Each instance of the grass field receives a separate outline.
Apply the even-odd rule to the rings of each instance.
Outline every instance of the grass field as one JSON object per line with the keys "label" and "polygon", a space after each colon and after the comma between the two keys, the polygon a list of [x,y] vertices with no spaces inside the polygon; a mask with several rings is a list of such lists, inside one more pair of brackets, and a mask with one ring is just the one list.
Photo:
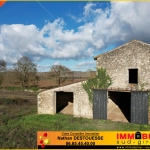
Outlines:
{"label": "grass field", "polygon": [[38,93],[36,92],[32,92],[10,91],[0,91],[0,144],[0,148],[36,148],[36,132],[40,130],[40,131],[45,130],[59,131],[60,130],[68,131],[68,130],[72,131],[87,130],[92,131],[90,130],[96,131],[101,130],[99,131],[122,130],[136,130],[134,131],[143,130],[150,131],[150,125],[140,125],[125,123],[117,122],[98,120],[80,118],[76,118],[70,115],[64,115],[60,114],[52,115],[37,115],[37,100],[36,98]]}

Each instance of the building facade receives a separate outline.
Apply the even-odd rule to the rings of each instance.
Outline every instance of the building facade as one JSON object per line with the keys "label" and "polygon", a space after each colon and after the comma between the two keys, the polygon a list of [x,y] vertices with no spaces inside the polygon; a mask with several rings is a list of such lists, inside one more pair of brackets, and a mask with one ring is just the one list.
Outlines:
{"label": "building facade", "polygon": [[[116,88],[120,88],[129,90],[134,89],[138,89],[142,88],[142,85],[146,85],[143,87],[146,89],[150,89],[150,45],[136,40],[127,43],[113,50],[95,57],[94,58],[97,62],[97,68],[101,67],[106,68],[107,73],[113,78],[113,84],[107,89]],[[59,107],[67,108],[65,106],[71,102],[73,103],[72,108],[72,115],[76,117],[93,118],[93,104],[89,100],[87,94],[82,87],[82,82],[77,83],[49,90],[39,93],[37,98],[38,102],[38,114],[55,114],[58,112],[57,109]],[[130,122],[130,116],[131,118],[133,113],[129,114],[130,110],[135,110],[131,109],[133,105],[132,106],[131,94],[123,91],[119,93],[115,91],[109,91],[105,101],[107,104],[105,112],[107,112],[106,117],[108,119],[115,121]],[[97,102],[101,101],[99,97]],[[138,106],[141,105],[139,101]],[[99,114],[101,112],[98,110]],[[71,94],[72,96],[67,95]]]}
{"label": "building facade", "polygon": [[100,67],[106,68],[107,72],[113,79],[113,84],[110,86],[113,88],[126,88],[133,89],[131,88],[139,89],[144,85],[145,85],[144,89],[150,89],[150,44],[144,43],[140,41],[134,40],[132,41],[127,43],[113,50],[103,54],[99,55],[93,58],[97,61],[97,65],[98,69]]}

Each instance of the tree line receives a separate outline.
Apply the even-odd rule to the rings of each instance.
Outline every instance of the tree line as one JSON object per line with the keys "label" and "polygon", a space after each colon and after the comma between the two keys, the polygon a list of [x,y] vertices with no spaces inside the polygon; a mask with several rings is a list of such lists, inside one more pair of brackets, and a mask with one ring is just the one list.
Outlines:
{"label": "tree line", "polygon": [[[6,61],[1,59],[0,62],[0,84],[1,86],[4,81],[5,75],[9,72],[13,72],[14,74],[15,79],[18,81],[21,87],[24,87],[38,84],[38,82],[40,79],[38,75],[37,74],[37,64],[33,63],[32,60],[25,56],[22,56],[17,62],[13,64],[13,68],[10,70],[11,69],[7,69],[7,63]],[[65,66],[59,65],[52,65],[49,72],[49,78],[54,79],[58,86],[59,86],[68,79],[64,76],[64,77],[61,76],[63,71],[64,75],[65,73],[71,72],[71,70]]]}

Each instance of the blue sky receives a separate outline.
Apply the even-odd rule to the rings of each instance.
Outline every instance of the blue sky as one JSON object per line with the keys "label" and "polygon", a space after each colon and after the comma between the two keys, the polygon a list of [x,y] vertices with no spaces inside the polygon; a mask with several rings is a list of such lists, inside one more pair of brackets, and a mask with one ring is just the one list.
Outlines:
{"label": "blue sky", "polygon": [[99,54],[103,53],[134,39],[140,40],[144,42],[150,43],[150,19],[148,19],[150,15],[150,3],[134,2],[97,2],[93,3],[89,2],[6,2],[0,9],[0,59],[6,60],[9,66],[10,66],[23,56],[27,56],[35,62],[38,67],[38,71],[49,71],[51,66],[55,64],[60,64],[68,67],[72,70],[76,70],[85,71],[89,69],[95,69],[96,64],[93,57]]}

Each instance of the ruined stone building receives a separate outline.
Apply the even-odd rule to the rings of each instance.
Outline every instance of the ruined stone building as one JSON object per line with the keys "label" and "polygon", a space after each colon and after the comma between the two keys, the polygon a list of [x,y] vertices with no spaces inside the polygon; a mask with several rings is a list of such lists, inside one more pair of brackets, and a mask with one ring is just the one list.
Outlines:
{"label": "ruined stone building", "polygon": [[[130,122],[131,118],[135,114],[140,111],[135,112],[132,104],[131,96],[131,92],[123,92],[127,89],[136,89],[141,87],[139,86],[145,83],[149,85],[144,86],[146,89],[150,89],[150,45],[136,40],[127,43],[115,49],[95,57],[94,58],[97,62],[97,67],[101,67],[106,68],[107,73],[113,78],[113,84],[107,89],[111,89],[117,88],[125,90],[119,92],[115,91],[108,91],[108,97],[104,96],[106,100],[104,100],[107,105],[105,108],[105,115],[107,110],[106,119],[117,121]],[[38,94],[38,114],[51,114],[62,113],[71,114],[76,117],[93,118],[93,113],[94,109],[93,107],[93,103],[90,103],[89,99],[87,94],[82,87],[82,82],[69,85],[44,91]],[[102,100],[98,97],[98,101]],[[103,105],[99,107],[103,109]],[[140,101],[138,105],[141,103]]]}

